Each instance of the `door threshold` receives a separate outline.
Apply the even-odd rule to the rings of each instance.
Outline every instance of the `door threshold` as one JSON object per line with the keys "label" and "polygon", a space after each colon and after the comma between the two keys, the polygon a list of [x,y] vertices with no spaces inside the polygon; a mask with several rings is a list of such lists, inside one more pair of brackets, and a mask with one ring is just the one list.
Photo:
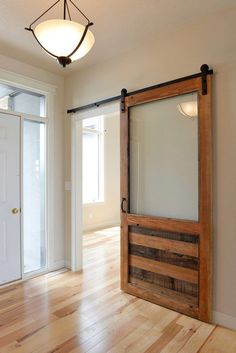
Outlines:
{"label": "door threshold", "polygon": [[52,277],[60,274],[66,272],[71,271],[67,268],[62,268],[62,269],[50,271],[46,271],[29,276],[26,276],[20,279],[13,281],[9,282],[5,284],[0,285],[0,292],[1,290],[1,289],[6,288],[13,285],[17,285],[19,284],[35,278],[38,277],[48,275],[48,277]]}

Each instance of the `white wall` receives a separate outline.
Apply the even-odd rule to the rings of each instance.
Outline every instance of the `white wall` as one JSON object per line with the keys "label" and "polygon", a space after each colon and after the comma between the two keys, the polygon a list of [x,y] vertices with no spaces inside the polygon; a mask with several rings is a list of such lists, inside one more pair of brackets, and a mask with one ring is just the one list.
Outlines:
{"label": "white wall", "polygon": [[[236,47],[235,43],[236,23],[236,9],[211,17],[209,16],[185,28],[181,28],[173,33],[164,35],[162,40],[154,41],[111,60],[88,68],[70,76],[66,80],[66,107],[70,108],[85,104],[104,98],[119,94],[120,90],[125,86],[129,91],[198,72],[202,63],[208,63],[215,70],[213,89],[213,137],[214,141],[213,188],[214,262],[213,269],[214,273],[213,286],[215,321],[236,328],[236,236],[236,150],[235,146],[236,134],[235,104],[236,98]],[[68,118],[66,122],[66,179],[70,180],[70,126]],[[67,259],[70,255],[70,196],[68,192],[66,200]]]}
{"label": "white wall", "polygon": [[[55,220],[54,228],[53,251],[51,268],[60,268],[64,266],[65,260],[65,243],[64,214],[64,173],[63,169],[64,149],[63,150],[64,144],[63,126],[65,113],[64,110],[64,78],[46,71],[15,60],[11,58],[0,55],[0,69],[5,70],[48,84],[52,85],[56,87],[54,110],[55,116],[54,137],[54,159],[55,167],[53,179],[54,179],[54,198]],[[0,79],[1,77],[1,71],[0,73]]]}
{"label": "white wall", "polygon": [[120,150],[119,115],[106,115],[104,118],[104,202],[96,204],[92,204],[84,205],[83,210],[83,230],[86,231],[119,224],[120,218]]}

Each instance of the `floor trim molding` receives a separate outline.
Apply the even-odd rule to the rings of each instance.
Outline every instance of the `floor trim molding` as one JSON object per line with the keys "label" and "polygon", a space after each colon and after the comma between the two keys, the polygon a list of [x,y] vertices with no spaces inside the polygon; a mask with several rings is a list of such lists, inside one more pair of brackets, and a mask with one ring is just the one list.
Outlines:
{"label": "floor trim molding", "polygon": [[69,269],[70,271],[71,269],[71,261],[69,260],[65,260],[65,268]]}
{"label": "floor trim molding", "polygon": [[65,267],[65,260],[58,260],[60,261],[56,261],[49,267],[48,271],[50,272],[55,271],[61,269]]}
{"label": "floor trim molding", "polygon": [[230,316],[220,312],[214,311],[213,312],[213,323],[223,326],[230,329],[236,330],[236,317]]}

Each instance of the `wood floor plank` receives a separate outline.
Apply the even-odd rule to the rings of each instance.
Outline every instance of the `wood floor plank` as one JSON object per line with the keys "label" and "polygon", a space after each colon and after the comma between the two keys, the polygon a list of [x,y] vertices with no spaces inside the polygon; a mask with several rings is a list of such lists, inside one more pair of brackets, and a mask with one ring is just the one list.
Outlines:
{"label": "wood floor plank", "polygon": [[[176,353],[181,351],[191,339],[194,333],[201,325],[201,323],[200,322],[196,322],[187,328],[185,327],[183,327],[175,337],[175,339],[171,341],[166,345],[165,350],[166,353]],[[191,352],[197,352],[193,350],[192,350]]]}
{"label": "wood floor plank", "polygon": [[216,327],[216,328],[212,334],[206,341],[206,342],[202,347],[199,352],[200,353],[236,353],[236,331],[231,330],[223,328],[224,327]]}
{"label": "wood floor plank", "polygon": [[78,352],[84,353],[89,351],[91,353],[102,353],[107,352],[118,343],[131,332],[146,321],[146,318],[140,315],[133,317],[128,317],[123,319],[119,322],[113,323],[112,327],[106,329],[97,335],[80,346]]}
{"label": "wood floor plank", "polygon": [[173,320],[167,327],[164,331],[162,335],[144,352],[147,353],[161,353],[164,348],[166,347],[169,342],[174,341],[175,338],[177,334],[181,331],[182,327],[182,326],[177,324],[176,321],[177,320]]}
{"label": "wood floor plank", "polygon": [[144,353],[200,353],[224,353],[236,353],[236,332],[209,325],[125,293],[120,290],[119,261],[119,228],[115,227],[84,235],[84,270],[80,273],[73,273],[69,271],[52,273],[22,282],[0,288],[0,353],[81,353],[85,352],[94,353]]}

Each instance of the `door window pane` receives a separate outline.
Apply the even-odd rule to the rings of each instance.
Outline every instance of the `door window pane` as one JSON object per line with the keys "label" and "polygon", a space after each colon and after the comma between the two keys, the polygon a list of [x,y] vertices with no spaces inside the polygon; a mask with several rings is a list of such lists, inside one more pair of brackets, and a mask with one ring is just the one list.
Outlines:
{"label": "door window pane", "polygon": [[130,108],[130,213],[162,217],[193,220],[198,220],[198,129],[197,106],[197,93],[192,93],[135,106]]}
{"label": "door window pane", "polygon": [[24,240],[24,272],[26,273],[42,269],[46,267],[46,227],[45,216],[46,212],[45,193],[46,195],[45,186],[45,124],[31,121],[24,120],[24,129],[23,176],[23,218]]}

